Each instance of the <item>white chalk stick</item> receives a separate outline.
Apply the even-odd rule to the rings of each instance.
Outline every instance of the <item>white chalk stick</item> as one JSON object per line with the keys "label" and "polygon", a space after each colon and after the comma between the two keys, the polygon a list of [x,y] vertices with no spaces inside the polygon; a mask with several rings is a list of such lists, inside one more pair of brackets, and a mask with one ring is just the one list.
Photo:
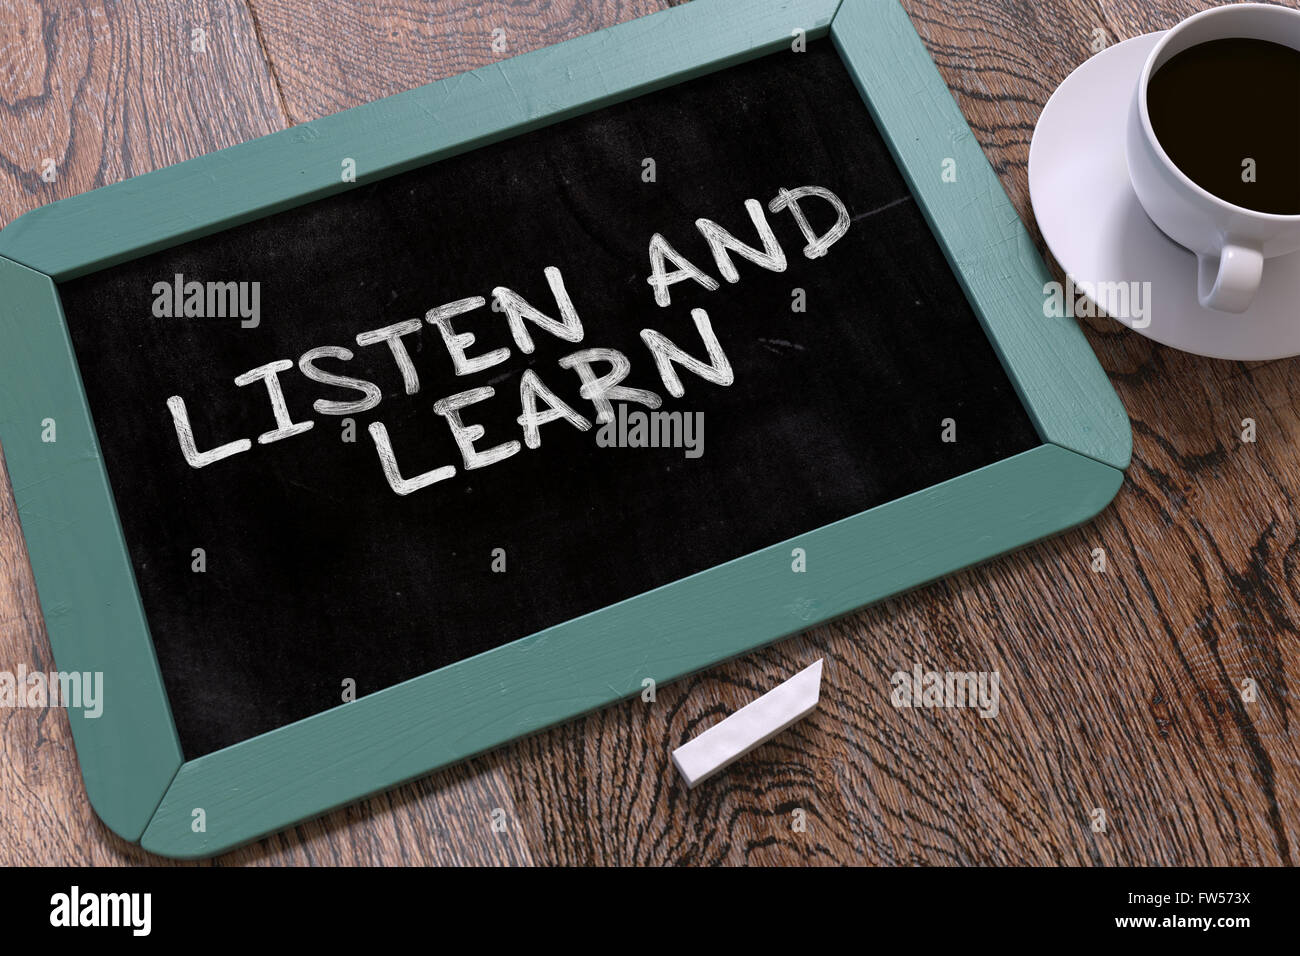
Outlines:
{"label": "white chalk stick", "polygon": [[823,660],[819,659],[763,696],[750,703],[672,752],[672,759],[689,786],[693,787],[784,730],[811,712],[818,703]]}

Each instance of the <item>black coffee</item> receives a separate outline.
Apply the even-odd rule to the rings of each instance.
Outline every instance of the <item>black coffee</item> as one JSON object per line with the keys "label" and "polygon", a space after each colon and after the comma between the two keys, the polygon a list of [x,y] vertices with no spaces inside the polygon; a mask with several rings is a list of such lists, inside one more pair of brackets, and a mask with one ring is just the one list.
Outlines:
{"label": "black coffee", "polygon": [[1300,214],[1300,50],[1268,41],[1243,38],[1224,38],[1197,45],[1175,55],[1150,78],[1147,97],[1149,113],[1157,140],[1178,168],[1200,187],[1233,204],[1261,212],[1289,215]]}

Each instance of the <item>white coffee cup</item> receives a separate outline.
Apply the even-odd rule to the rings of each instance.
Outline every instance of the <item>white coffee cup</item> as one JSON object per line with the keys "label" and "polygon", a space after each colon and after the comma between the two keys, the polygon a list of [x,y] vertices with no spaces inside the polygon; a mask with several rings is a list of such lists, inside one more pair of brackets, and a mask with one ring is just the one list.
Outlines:
{"label": "white coffee cup", "polygon": [[1126,142],[1127,163],[1134,190],[1147,215],[1163,233],[1198,256],[1198,298],[1204,307],[1227,313],[1242,313],[1248,309],[1259,287],[1266,259],[1300,251],[1300,215],[1282,215],[1256,211],[1229,203],[1202,188],[1177,168],[1156,138],[1149,115],[1147,97],[1149,82],[1154,73],[1174,56],[1195,45],[1223,38],[1251,38],[1279,43],[1300,50],[1300,10],[1266,4],[1250,3],[1213,8],[1192,16],[1168,30],[1151,51],[1142,70],[1128,118]]}

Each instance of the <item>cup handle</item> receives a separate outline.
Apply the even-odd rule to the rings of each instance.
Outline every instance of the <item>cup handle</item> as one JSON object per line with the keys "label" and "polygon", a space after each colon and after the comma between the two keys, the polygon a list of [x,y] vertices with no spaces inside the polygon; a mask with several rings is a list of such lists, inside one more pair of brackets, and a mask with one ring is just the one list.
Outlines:
{"label": "cup handle", "polygon": [[1261,249],[1237,243],[1225,243],[1218,255],[1198,254],[1198,299],[1204,307],[1227,313],[1238,314],[1246,311],[1250,306],[1259,288],[1264,260]]}

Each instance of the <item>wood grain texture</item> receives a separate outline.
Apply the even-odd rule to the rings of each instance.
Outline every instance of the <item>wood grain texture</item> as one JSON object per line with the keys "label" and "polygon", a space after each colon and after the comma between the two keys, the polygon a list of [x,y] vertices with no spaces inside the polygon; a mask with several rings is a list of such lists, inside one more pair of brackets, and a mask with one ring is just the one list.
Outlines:
{"label": "wood grain texture", "polygon": [[[1085,329],[1134,422],[1134,452],[1128,480],[1112,507],[1083,528],[664,688],[651,705],[634,699],[230,854],[220,863],[847,863],[1293,864],[1300,861],[1300,750],[1291,700],[1300,617],[1299,360],[1244,364],[1182,356],[1103,319]],[[121,3],[97,15],[66,5],[0,5],[0,219],[6,221],[40,202],[491,61],[490,29],[503,20],[512,53],[607,25],[657,6],[581,0],[554,3],[318,4],[257,2],[250,16],[229,5],[231,55],[181,83],[141,41],[173,30],[186,7]],[[1033,125],[1051,90],[1091,53],[1096,28],[1111,42],[1164,27],[1208,4],[1175,0],[1086,3],[1081,0],[903,0],[1030,233],[1026,164]],[[0,711],[0,862],[135,862],[147,857],[100,828],[84,800],[62,713]],[[671,748],[824,654],[822,703],[812,717],[690,793],[667,767]],[[49,653],[8,487],[0,488],[0,667],[49,666]],[[899,710],[889,704],[889,674],[918,662],[927,668],[1000,671],[1003,703],[996,720],[963,710]],[[72,160],[49,196],[28,170],[62,127]],[[1257,442],[1239,440],[1244,418],[1258,422]],[[1108,572],[1090,570],[1094,548],[1106,549]],[[499,806],[508,824],[501,834],[485,824]],[[1258,701],[1241,700],[1243,679],[1257,682]],[[1107,813],[1104,833],[1090,826],[1097,808]]]}
{"label": "wood grain texture", "polygon": [[284,3],[278,0],[250,0],[249,4],[280,92],[282,106],[291,123],[305,122],[408,89],[661,10],[673,4],[665,0],[517,0],[513,2],[422,2],[418,0],[353,0]]}
{"label": "wood grain texture", "polygon": [[[171,3],[36,3],[29,0],[0,1],[0,212],[7,223],[28,209],[240,142],[282,127],[285,121],[246,6],[233,0],[190,1]],[[193,52],[194,29],[204,31],[205,52]],[[42,176],[47,159],[54,161],[54,182]]]}

